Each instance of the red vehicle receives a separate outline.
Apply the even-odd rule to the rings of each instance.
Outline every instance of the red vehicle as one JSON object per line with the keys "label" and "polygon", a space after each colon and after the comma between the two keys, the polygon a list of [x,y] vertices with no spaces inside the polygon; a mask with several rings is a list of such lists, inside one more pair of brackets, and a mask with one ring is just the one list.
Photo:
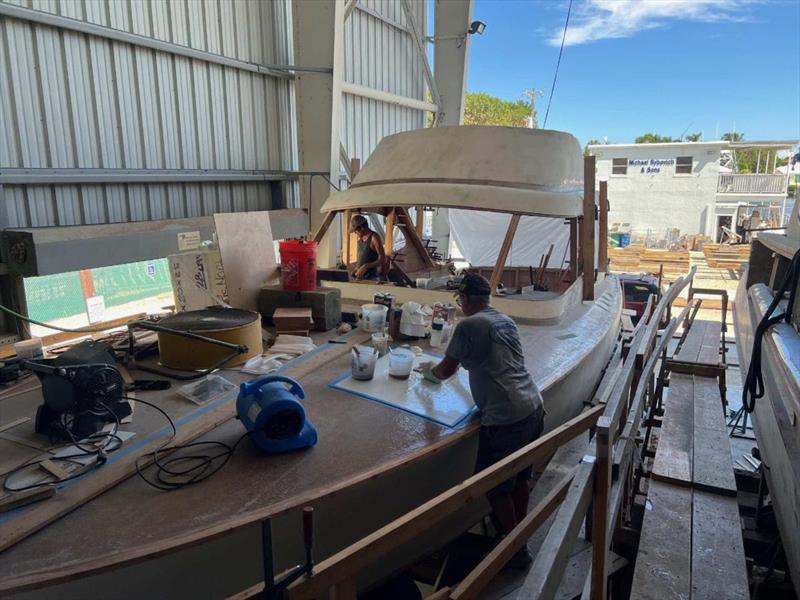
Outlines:
{"label": "red vehicle", "polygon": [[[650,295],[656,295],[655,304],[661,299],[662,293],[658,278],[649,274],[642,273],[638,274],[619,274],[618,276],[623,286],[624,296],[624,308],[636,312],[631,318],[633,325],[636,325],[644,312],[648,299]],[[668,309],[659,324],[660,329],[665,327],[671,317]]]}

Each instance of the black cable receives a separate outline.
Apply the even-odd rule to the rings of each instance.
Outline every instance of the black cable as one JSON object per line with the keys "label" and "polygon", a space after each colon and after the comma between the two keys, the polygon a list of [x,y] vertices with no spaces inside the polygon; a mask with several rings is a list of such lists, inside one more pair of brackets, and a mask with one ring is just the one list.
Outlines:
{"label": "black cable", "polygon": [[[155,409],[165,417],[173,432],[166,441],[153,451],[139,456],[136,461],[136,470],[140,478],[150,486],[163,491],[172,491],[204,481],[222,469],[229,462],[240,442],[250,434],[246,431],[233,444],[217,441],[205,441],[182,444],[170,445],[178,433],[174,422],[166,412],[155,404],[136,398],[123,396],[123,398],[149,406]],[[165,459],[160,458],[160,453],[181,451],[202,447],[210,447],[209,452],[200,454],[183,454]],[[144,474],[141,462],[146,457],[152,457],[156,470],[154,477],[150,479]],[[219,450],[212,454],[213,449]]]}
{"label": "black cable", "polygon": [[[115,412],[102,402],[98,401],[107,413],[113,416],[115,421],[114,428],[111,432],[97,432],[84,439],[90,440],[106,438],[106,442],[98,448],[85,448],[72,434],[69,423],[64,423],[64,429],[71,441],[81,452],[59,457],[53,456],[25,463],[3,474],[4,475],[3,488],[10,492],[18,492],[58,484],[78,478],[99,467],[106,463],[108,453],[116,451],[124,444],[118,434],[120,422]],[[60,461],[83,464],[72,459],[87,457],[96,455],[97,459],[92,465],[83,465],[91,468],[82,469],[78,468],[78,472],[72,475],[57,481],[46,481],[19,487],[8,485],[13,476],[32,467],[37,467],[45,461]],[[116,447],[110,448],[111,444],[114,439],[117,443]],[[87,410],[78,414],[87,414],[93,411]],[[74,421],[75,415],[70,415]]]}
{"label": "black cable", "polygon": [[570,0],[567,13],[565,25],[563,32],[559,54],[549,97],[543,124],[543,128],[546,128],[547,120],[548,118],[552,100],[561,62],[565,41],[567,31],[571,12],[572,0]]}
{"label": "black cable", "polygon": [[95,328],[85,328],[73,329],[65,328],[42,322],[31,318],[15,311],[1,304],[0,305],[0,310],[9,314],[23,321],[54,330],[69,333],[104,333],[110,329],[115,327]]}
{"label": "black cable", "polygon": [[[762,347],[763,337],[769,328],[782,321],[789,323],[796,298],[797,287],[800,280],[800,249],[794,255],[781,285],[776,291],[773,299],[758,325],[754,334],[753,345],[748,373],[744,382],[742,394],[742,404],[747,413],[752,413],[755,407],[755,400],[764,396],[765,391],[762,372]],[[780,315],[772,316],[787,292],[790,291],[786,309]]]}

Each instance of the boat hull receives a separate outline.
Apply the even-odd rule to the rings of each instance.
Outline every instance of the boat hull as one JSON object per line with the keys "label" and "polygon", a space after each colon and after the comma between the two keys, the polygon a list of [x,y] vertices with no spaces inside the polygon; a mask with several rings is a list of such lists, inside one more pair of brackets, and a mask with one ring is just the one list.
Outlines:
{"label": "boat hull", "polygon": [[[755,401],[755,409],[751,416],[770,494],[795,589],[800,594],[800,481],[800,429],[798,409],[800,405],[800,391],[796,361],[800,352],[800,337],[788,323],[775,326],[765,335],[762,348],[762,369],[765,391],[765,396]],[[761,283],[748,289],[745,272],[738,288],[733,308],[735,330],[742,378],[746,378],[752,353],[754,333],[772,296],[768,287]]]}
{"label": "boat hull", "polygon": [[[4,578],[15,578],[0,585],[0,592],[18,592],[14,598],[100,599],[109,597],[110,590],[115,598],[221,598],[263,581],[261,525],[257,521],[217,535],[170,547],[169,539],[143,553],[123,550],[107,560],[72,561],[65,570],[23,573],[0,571]],[[410,464],[403,464],[316,500],[308,500],[314,506],[316,530],[315,555],[319,561],[467,478],[472,473],[477,445],[477,430],[474,425],[468,431],[454,432],[456,441]],[[609,277],[598,288],[598,300],[588,304],[576,303],[558,325],[520,327],[527,365],[541,389],[547,414],[545,423],[548,430],[577,415],[592,396],[618,339],[623,297],[617,279]],[[361,587],[375,583],[478,521],[489,510],[485,502],[474,502],[375,565],[358,581]],[[299,508],[282,512],[271,519],[275,572],[280,572],[303,561]],[[114,535],[111,527],[101,535]]]}

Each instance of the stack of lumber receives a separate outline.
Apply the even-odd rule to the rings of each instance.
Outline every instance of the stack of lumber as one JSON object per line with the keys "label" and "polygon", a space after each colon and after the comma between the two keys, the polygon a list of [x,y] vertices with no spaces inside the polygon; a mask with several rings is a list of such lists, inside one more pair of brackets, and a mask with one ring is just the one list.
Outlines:
{"label": "stack of lumber", "polygon": [[648,249],[640,245],[632,245],[621,249],[609,248],[610,267],[613,272],[649,272],[657,275],[663,264],[663,272],[665,280],[671,280],[683,275],[690,269],[690,253],[684,250],[674,251]]}
{"label": "stack of lumber", "polygon": [[703,252],[705,256],[709,267],[714,268],[740,268],[742,263],[746,263],[749,259],[750,253],[750,244],[725,245],[706,243],[703,247]]}

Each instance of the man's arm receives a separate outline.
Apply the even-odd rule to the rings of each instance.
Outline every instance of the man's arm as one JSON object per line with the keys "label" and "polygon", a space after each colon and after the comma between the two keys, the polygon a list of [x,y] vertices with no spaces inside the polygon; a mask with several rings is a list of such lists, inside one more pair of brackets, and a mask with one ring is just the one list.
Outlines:
{"label": "man's arm", "polygon": [[432,368],[432,373],[438,378],[442,380],[447,379],[456,373],[460,365],[459,361],[446,355],[437,365]]}

